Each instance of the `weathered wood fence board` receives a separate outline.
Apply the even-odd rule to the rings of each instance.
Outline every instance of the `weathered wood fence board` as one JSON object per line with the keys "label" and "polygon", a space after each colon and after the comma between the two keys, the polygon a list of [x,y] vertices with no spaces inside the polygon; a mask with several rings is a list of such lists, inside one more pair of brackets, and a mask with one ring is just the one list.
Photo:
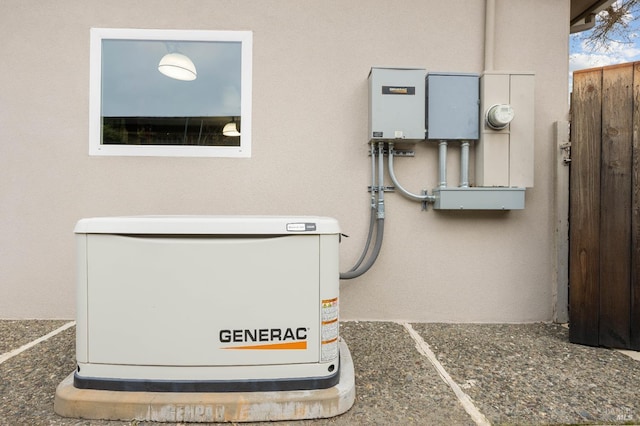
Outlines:
{"label": "weathered wood fence board", "polygon": [[634,72],[633,95],[634,104],[632,130],[632,148],[633,152],[632,163],[632,188],[631,241],[632,245],[631,256],[631,298],[630,321],[631,325],[630,338],[630,346],[635,349],[640,350],[640,64],[635,63],[633,67]]}
{"label": "weathered wood fence board", "polygon": [[601,345],[613,347],[623,347],[628,345],[630,332],[629,318],[631,226],[631,177],[633,100],[632,96],[633,74],[633,66],[603,69],[602,142],[602,155],[600,169],[601,179],[600,228],[600,317],[599,332]]}
{"label": "weathered wood fence board", "polygon": [[590,73],[574,74],[574,86],[572,98],[572,120],[571,124],[572,158],[570,189],[570,235],[569,266],[570,286],[569,290],[570,310],[570,341],[590,345],[598,345],[599,279],[599,223],[600,177],[599,173],[586,173],[582,170],[600,170],[600,139],[602,98],[601,94],[602,78],[601,72]]}
{"label": "weathered wood fence board", "polygon": [[639,286],[640,274],[640,241],[639,156],[638,125],[640,117],[640,64],[626,64],[574,73],[574,87],[572,99],[572,157],[570,195],[570,339],[574,343],[639,349],[640,317]]}

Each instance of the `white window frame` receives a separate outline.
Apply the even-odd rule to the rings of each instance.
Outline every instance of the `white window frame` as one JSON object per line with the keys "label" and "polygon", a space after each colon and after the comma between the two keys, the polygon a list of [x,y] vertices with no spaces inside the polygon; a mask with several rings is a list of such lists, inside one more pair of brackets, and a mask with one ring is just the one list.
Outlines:
{"label": "white window frame", "polygon": [[[186,157],[251,157],[252,43],[252,31],[172,30],[140,29],[91,28],[90,67],[89,156],[163,156]],[[241,42],[241,127],[240,146],[192,146],[182,145],[178,146],[156,145],[118,145],[102,144],[102,41],[110,39],[137,40],[237,42]]]}

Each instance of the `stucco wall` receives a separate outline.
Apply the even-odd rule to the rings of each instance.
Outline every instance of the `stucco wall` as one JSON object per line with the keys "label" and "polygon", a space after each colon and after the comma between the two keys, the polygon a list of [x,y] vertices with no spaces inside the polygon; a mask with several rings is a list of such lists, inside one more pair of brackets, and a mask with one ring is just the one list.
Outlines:
{"label": "stucco wall", "polygon": [[[222,0],[57,1],[9,0],[0,4],[0,36],[4,58],[0,65],[0,318],[70,318],[74,316],[74,225],[81,217],[147,214],[310,214],[336,217],[349,238],[341,243],[341,270],[347,270],[359,255],[367,233],[370,177],[367,140],[367,76],[371,66],[423,67],[432,71],[482,72],[485,0],[374,1]],[[347,319],[403,319],[425,321],[521,322],[551,320],[553,276],[553,121],[567,119],[568,0],[497,0],[495,68],[536,72],[535,187],[526,191],[526,210],[508,212],[422,212],[420,206],[396,193],[387,195],[385,242],[377,264],[364,277],[341,283],[341,317]],[[251,159],[104,157],[88,157],[89,29],[95,27],[253,30],[253,151]],[[402,184],[415,191],[436,186],[436,147],[423,143],[415,146],[416,157],[397,159],[396,170]],[[457,157],[451,156],[451,184],[457,183]]]}

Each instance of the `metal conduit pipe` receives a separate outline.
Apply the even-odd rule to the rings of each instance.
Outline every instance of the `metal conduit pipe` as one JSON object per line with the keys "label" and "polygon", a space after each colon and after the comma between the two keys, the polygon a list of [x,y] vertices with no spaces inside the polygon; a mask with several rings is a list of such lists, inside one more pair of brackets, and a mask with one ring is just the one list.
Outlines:
{"label": "metal conduit pipe", "polygon": [[384,207],[384,153],[383,155],[384,147],[384,142],[380,141],[378,147],[378,179],[379,177],[378,186],[378,198],[377,219],[384,219],[385,212]]}
{"label": "metal conduit pipe", "polygon": [[376,240],[370,256],[366,263],[361,268],[351,271],[344,273],[340,273],[339,278],[343,280],[356,278],[362,275],[368,271],[372,267],[376,260],[380,252],[382,244],[384,229],[384,219],[377,219],[376,224]]}
{"label": "metal conduit pipe", "polygon": [[465,188],[469,188],[469,150],[470,142],[465,140],[461,144],[461,152],[460,157],[461,161],[460,170],[460,187]]}
{"label": "metal conduit pipe", "polygon": [[439,188],[447,188],[447,141],[442,139],[439,143],[439,152],[438,150],[439,158]]}
{"label": "metal conduit pipe", "polygon": [[376,218],[376,210],[374,205],[374,208],[370,209],[370,220],[368,229],[368,233],[366,242],[360,257],[359,258],[352,268],[350,268],[348,272],[352,272],[358,269],[364,260],[369,250],[372,239]]}
{"label": "metal conduit pipe", "polygon": [[[382,245],[384,230],[384,171],[383,154],[384,142],[379,142],[378,153],[378,158],[379,162],[378,167],[378,195],[376,229],[376,238],[374,246],[369,257],[364,265],[354,270],[351,270],[345,273],[340,273],[339,278],[344,280],[356,278],[367,272],[374,264],[380,252]],[[373,143],[372,145],[372,153],[373,151]]]}
{"label": "metal conduit pipe", "polygon": [[349,271],[350,272],[355,271],[363,262],[369,250],[375,225],[376,215],[376,196],[375,198],[376,190],[376,151],[373,140],[371,143],[371,175],[372,179],[371,188],[371,194],[370,217],[367,239],[363,250],[360,257]]}
{"label": "metal conduit pipe", "polygon": [[405,196],[416,201],[426,201],[431,202],[435,201],[435,197],[431,195],[419,195],[411,192],[405,189],[398,181],[395,175],[394,168],[394,158],[393,143],[389,143],[389,156],[388,160],[389,168],[389,174],[392,181],[396,189],[398,190]]}
{"label": "metal conduit pipe", "polygon": [[376,190],[376,150],[374,145],[374,141],[371,141],[371,148],[370,146],[371,154],[371,180],[372,178],[371,185],[371,208],[375,210],[376,204],[376,196],[375,198]]}

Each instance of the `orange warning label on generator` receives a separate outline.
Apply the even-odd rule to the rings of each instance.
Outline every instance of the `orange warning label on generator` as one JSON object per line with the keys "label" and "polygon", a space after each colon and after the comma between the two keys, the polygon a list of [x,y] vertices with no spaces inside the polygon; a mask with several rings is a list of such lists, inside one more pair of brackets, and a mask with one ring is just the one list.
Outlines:
{"label": "orange warning label on generator", "polygon": [[321,361],[324,362],[334,360],[338,355],[338,338],[339,334],[338,307],[338,297],[334,298],[321,300]]}

